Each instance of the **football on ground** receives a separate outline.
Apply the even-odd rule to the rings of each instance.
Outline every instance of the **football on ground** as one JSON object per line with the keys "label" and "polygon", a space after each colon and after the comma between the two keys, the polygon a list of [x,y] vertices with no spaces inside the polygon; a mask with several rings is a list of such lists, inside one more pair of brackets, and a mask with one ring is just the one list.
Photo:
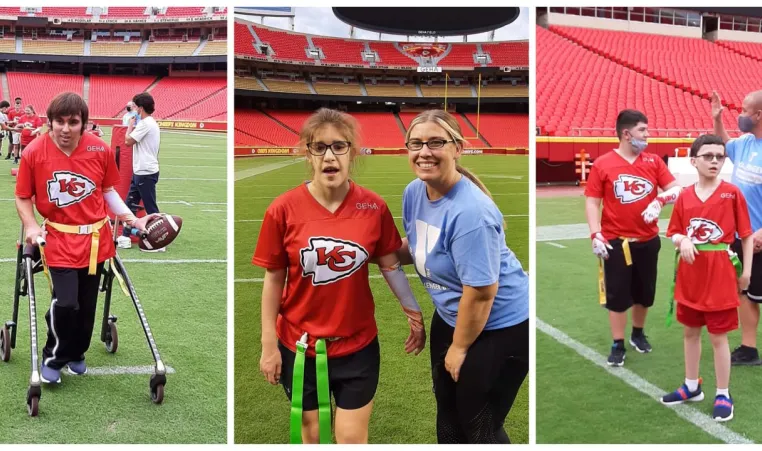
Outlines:
{"label": "football on ground", "polygon": [[147,235],[139,241],[139,248],[146,250],[154,250],[163,248],[170,244],[178,235],[182,226],[182,218],[178,216],[174,216],[161,213],[147,223],[146,227],[147,231]]}

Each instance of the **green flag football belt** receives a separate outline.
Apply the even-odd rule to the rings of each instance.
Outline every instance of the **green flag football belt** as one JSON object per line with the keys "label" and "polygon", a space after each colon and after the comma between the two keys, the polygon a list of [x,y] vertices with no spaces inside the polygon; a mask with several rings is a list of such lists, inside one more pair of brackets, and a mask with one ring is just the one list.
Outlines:
{"label": "green flag football belt", "polygon": [[[316,357],[316,372],[319,422],[319,444],[330,444],[332,439],[331,428],[331,415],[327,351],[325,339],[321,338],[316,341],[315,347]],[[308,335],[306,331],[296,345],[296,354],[293,373],[292,388],[292,398],[290,418],[290,444],[302,444],[302,438],[303,390],[306,354],[308,347]]]}
{"label": "green flag football belt", "polygon": [[[735,252],[730,251],[729,245],[721,243],[716,244],[708,243],[703,244],[696,244],[695,246],[697,250],[701,252],[710,251],[723,251],[728,253],[731,262],[735,269],[737,278],[741,276],[742,272],[742,263]],[[667,328],[671,325],[673,320],[675,309],[674,305],[675,299],[675,290],[677,273],[680,262],[680,253],[679,249],[676,249],[675,256],[675,265],[674,274],[671,286],[670,304],[666,322]]]}

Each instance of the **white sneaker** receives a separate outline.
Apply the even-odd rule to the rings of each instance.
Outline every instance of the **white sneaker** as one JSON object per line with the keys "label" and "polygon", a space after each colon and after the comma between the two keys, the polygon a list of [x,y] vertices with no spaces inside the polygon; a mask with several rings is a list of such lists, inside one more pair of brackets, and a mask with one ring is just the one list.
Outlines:
{"label": "white sneaker", "polygon": [[123,236],[119,236],[117,239],[117,247],[121,249],[130,249],[132,246],[131,240],[129,237]]}
{"label": "white sneaker", "polygon": [[160,252],[166,252],[166,247],[162,247],[164,248],[154,249],[152,250],[144,249],[140,248],[141,252],[155,253]]}

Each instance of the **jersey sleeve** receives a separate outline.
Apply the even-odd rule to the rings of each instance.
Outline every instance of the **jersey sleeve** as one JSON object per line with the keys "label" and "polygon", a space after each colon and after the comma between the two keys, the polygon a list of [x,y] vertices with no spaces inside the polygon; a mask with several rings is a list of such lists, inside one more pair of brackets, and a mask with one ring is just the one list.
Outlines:
{"label": "jersey sleeve", "polygon": [[148,125],[147,127],[146,121],[141,121],[133,130],[129,136],[137,142],[141,142],[147,134],[149,130]]}
{"label": "jersey sleeve", "polygon": [[285,218],[282,209],[271,207],[266,212],[263,221],[254,255],[252,261],[253,264],[267,269],[280,269],[288,267],[288,256],[284,241],[286,228]]}
{"label": "jersey sleeve", "polygon": [[666,236],[669,238],[677,234],[685,234],[686,232],[683,226],[682,217],[682,212],[684,203],[683,201],[684,197],[680,196],[677,200],[673,209],[672,213],[667,230]]}
{"label": "jersey sleeve", "polygon": [[457,273],[462,285],[476,287],[491,286],[499,280],[500,268],[500,251],[501,247],[500,236],[496,226],[490,225],[483,225],[454,239],[451,243],[450,250],[455,267]]}
{"label": "jersey sleeve", "polygon": [[657,157],[656,161],[658,161],[657,166],[657,180],[660,187],[664,189],[670,184],[676,180],[672,173],[670,172],[666,163],[662,159]]}
{"label": "jersey sleeve", "polygon": [[603,187],[603,181],[600,172],[599,167],[594,164],[591,168],[585,189],[584,194],[586,197],[599,198],[604,198]]}
{"label": "jersey sleeve", "polygon": [[34,188],[35,184],[34,177],[34,168],[33,159],[30,152],[27,151],[22,153],[16,179],[15,195],[20,198],[27,199],[34,196]]}
{"label": "jersey sleeve", "polygon": [[746,200],[740,189],[736,189],[736,193],[734,205],[736,226],[736,232],[741,238],[745,238],[751,235],[753,231],[750,220],[750,217]]}
{"label": "jersey sleeve", "polygon": [[402,245],[401,237],[395,223],[392,215],[386,204],[382,213],[380,235],[375,251],[375,256],[384,256],[396,252]]}
{"label": "jersey sleeve", "polygon": [[111,148],[107,146],[107,151],[106,153],[107,159],[105,176],[103,182],[103,187],[114,187],[119,184],[120,177],[116,162],[116,157],[115,152],[113,152]]}

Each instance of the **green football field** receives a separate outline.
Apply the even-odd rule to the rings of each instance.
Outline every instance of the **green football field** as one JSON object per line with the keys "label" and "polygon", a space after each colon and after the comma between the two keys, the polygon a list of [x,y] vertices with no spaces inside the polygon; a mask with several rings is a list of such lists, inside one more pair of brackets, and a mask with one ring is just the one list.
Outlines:
{"label": "green football field", "polygon": [[[290,157],[236,159],[235,208],[235,439],[235,443],[288,443],[289,402],[281,386],[271,386],[259,372],[260,346],[260,309],[263,269],[252,266],[251,260],[265,210],[275,197],[309,178],[307,163]],[[409,332],[406,320],[397,301],[383,279],[374,278],[370,281],[375,300],[381,350],[381,373],[370,425],[370,443],[436,443],[435,404],[432,388],[428,348],[418,356],[404,354],[403,344]],[[527,270],[529,250],[528,233],[528,161],[526,156],[478,156],[464,156],[461,163],[478,174],[491,191],[507,222],[507,242]],[[401,222],[401,197],[403,189],[415,177],[408,165],[406,156],[368,156],[361,160],[354,177],[357,183],[378,193],[386,200],[404,237]],[[506,423],[508,433],[513,443],[528,443],[528,382],[524,383]],[[409,280],[422,307],[427,326],[433,313],[433,304],[417,278]],[[373,266],[370,274],[379,274],[378,268]],[[257,168],[264,173],[255,175]],[[411,267],[406,272],[415,273]]]}
{"label": "green football field", "polygon": [[[735,405],[735,419],[721,425],[710,419],[716,387],[713,368],[713,352],[708,336],[704,331],[700,372],[706,397],[703,401],[670,409],[660,404],[658,397],[677,388],[684,380],[682,326],[675,321],[670,327],[666,326],[670,285],[673,272],[674,247],[669,240],[662,238],[655,305],[649,312],[645,331],[654,350],[648,354],[639,354],[626,342],[627,352],[624,368],[608,368],[604,363],[612,344],[606,311],[598,303],[597,280],[598,264],[593,254],[584,215],[584,198],[581,193],[572,197],[537,197],[537,338],[536,343],[537,407],[536,421],[537,443],[741,443],[762,441],[762,429],[758,424],[758,407],[761,401],[762,367],[732,367],[730,389]],[[665,209],[660,217],[663,234],[672,209]],[[731,349],[740,343],[740,331],[729,334]],[[627,338],[632,330],[628,319]]]}
{"label": "green football field", "polygon": [[[112,298],[112,313],[118,316],[119,344],[117,354],[108,354],[99,339],[103,294],[99,299],[96,327],[86,361],[92,373],[81,377],[62,375],[62,383],[57,387],[43,386],[39,418],[28,418],[25,400],[30,373],[28,299],[21,298],[17,344],[8,363],[0,362],[0,404],[3,410],[0,422],[0,443],[226,443],[227,334],[226,330],[226,134],[181,133],[164,131],[160,153],[161,178],[157,188],[158,203],[163,212],[181,216],[184,220],[181,234],[165,253],[147,254],[135,247],[119,251],[140,299],[163,360],[174,371],[167,375],[164,404],[154,405],[149,397],[149,378],[153,370],[153,360],[132,301],[115,286]],[[15,179],[10,175],[11,162],[0,159],[0,322],[11,320],[17,243],[20,227],[13,200]],[[47,332],[44,315],[50,304],[50,296],[44,274],[35,276],[41,353]],[[3,140],[3,159],[7,141]]]}

